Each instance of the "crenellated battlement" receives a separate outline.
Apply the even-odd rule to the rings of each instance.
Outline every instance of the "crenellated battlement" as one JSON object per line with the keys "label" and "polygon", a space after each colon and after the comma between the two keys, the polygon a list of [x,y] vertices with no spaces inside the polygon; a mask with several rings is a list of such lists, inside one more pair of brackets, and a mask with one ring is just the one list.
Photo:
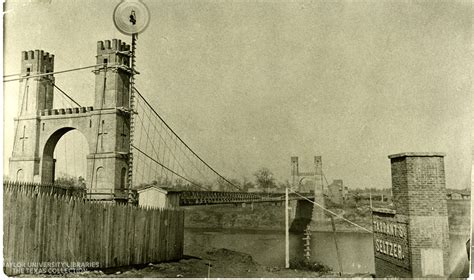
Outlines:
{"label": "crenellated battlement", "polygon": [[39,59],[49,63],[52,63],[54,60],[54,55],[49,53],[42,50],[32,50],[28,51],[23,51],[22,54],[22,59],[26,61],[27,60],[37,60]]}
{"label": "crenellated battlement", "polygon": [[54,55],[49,53],[42,50],[31,50],[29,51],[23,51],[21,56],[22,62],[22,73],[27,74],[32,72],[41,73],[54,72]]}
{"label": "crenellated battlement", "polygon": [[119,39],[113,39],[112,41],[108,40],[102,41],[98,41],[97,44],[97,53],[98,55],[107,53],[116,52],[129,51],[131,46],[127,44]]}
{"label": "crenellated battlement", "polygon": [[85,113],[93,111],[93,107],[89,106],[87,107],[81,107],[67,108],[53,109],[49,109],[41,110],[40,113],[41,116],[62,115],[71,114],[76,114]]}

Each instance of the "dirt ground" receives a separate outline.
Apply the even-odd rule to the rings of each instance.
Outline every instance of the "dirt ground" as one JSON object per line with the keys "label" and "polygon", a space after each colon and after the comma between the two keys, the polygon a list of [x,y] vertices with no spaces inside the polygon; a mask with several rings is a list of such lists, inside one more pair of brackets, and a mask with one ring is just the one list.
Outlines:
{"label": "dirt ground", "polygon": [[[155,264],[149,264],[143,267],[125,267],[106,270],[102,271],[98,270],[64,275],[34,275],[35,277],[60,277],[73,278],[77,277],[92,278],[159,278],[163,277],[176,278],[195,278],[240,277],[246,278],[257,277],[270,277],[274,278],[283,277],[289,278],[300,277],[312,278],[313,277],[339,277],[339,275],[330,272],[323,275],[317,272],[293,269],[287,269],[279,267],[269,267],[260,265],[255,262],[250,255],[222,248],[200,253],[199,256],[187,256],[180,261]],[[370,277],[370,275],[343,275],[343,277]],[[32,277],[32,275],[22,275],[19,277]]]}

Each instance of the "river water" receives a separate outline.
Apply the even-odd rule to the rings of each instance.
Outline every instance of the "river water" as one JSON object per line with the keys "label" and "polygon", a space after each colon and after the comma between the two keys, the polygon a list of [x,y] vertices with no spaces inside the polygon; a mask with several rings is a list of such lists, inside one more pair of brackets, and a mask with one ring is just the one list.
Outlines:
{"label": "river water", "polygon": [[[285,236],[283,231],[252,230],[185,228],[185,254],[192,255],[191,248],[199,247],[205,250],[213,248],[224,248],[250,254],[257,263],[267,266],[284,266],[285,255],[284,246]],[[373,242],[372,233],[339,232],[335,234],[331,232],[312,232],[311,239],[311,259],[331,267],[335,271],[340,271],[338,256],[336,249],[336,240],[339,253],[339,258],[342,264],[342,273],[375,273],[374,263]],[[453,270],[462,270],[464,266],[464,258],[467,258],[464,242],[466,237],[451,235],[451,266]],[[302,235],[290,234],[290,259],[303,258],[303,244]]]}

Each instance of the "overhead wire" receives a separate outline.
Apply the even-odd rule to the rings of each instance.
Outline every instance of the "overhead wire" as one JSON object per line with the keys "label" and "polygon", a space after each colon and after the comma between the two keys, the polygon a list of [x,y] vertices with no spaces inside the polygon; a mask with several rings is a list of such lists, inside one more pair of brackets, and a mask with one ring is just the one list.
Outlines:
{"label": "overhead wire", "polygon": [[302,195],[289,188],[289,191],[310,202],[317,206],[323,210],[335,216],[340,218],[357,227],[367,232],[372,233],[372,231],[353,222],[339,215],[317,203]]}
{"label": "overhead wire", "polygon": [[[23,76],[21,76],[18,78],[13,79],[3,80],[4,83],[9,82],[25,79],[23,78],[30,78],[41,77],[56,74],[60,74],[69,72],[82,70],[96,67],[103,66],[105,65],[103,64],[95,64],[97,65],[93,65],[87,66],[74,68],[60,71],[51,72],[39,74]],[[5,77],[21,75],[22,74],[13,74],[9,75],[3,76],[5,79]]]}

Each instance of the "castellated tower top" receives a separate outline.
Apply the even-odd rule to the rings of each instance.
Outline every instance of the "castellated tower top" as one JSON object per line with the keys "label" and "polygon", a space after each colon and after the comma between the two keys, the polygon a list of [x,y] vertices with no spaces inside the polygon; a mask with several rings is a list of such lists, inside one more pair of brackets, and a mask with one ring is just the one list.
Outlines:
{"label": "castellated tower top", "polygon": [[116,52],[129,51],[131,46],[127,44],[119,39],[113,39],[112,41],[108,40],[102,41],[98,41],[97,44],[97,53],[98,55],[107,53]]}
{"label": "castellated tower top", "polygon": [[49,53],[42,50],[33,50],[35,51],[29,50],[31,51],[23,51],[21,55],[21,71],[22,75],[29,75],[33,74],[54,72],[54,55]]}
{"label": "castellated tower top", "polygon": [[125,107],[129,106],[129,95],[131,70],[130,65],[131,60],[130,45],[127,44],[118,39],[111,40],[99,41],[97,43],[96,67],[94,72],[96,76],[96,82],[94,108],[102,108]]}
{"label": "castellated tower top", "polygon": [[[118,39],[113,39],[112,41],[108,40],[102,41],[97,41],[97,64],[107,64],[108,67],[120,65],[124,66],[129,67],[130,61],[130,45],[127,44]],[[98,67],[99,69],[103,67]]]}

